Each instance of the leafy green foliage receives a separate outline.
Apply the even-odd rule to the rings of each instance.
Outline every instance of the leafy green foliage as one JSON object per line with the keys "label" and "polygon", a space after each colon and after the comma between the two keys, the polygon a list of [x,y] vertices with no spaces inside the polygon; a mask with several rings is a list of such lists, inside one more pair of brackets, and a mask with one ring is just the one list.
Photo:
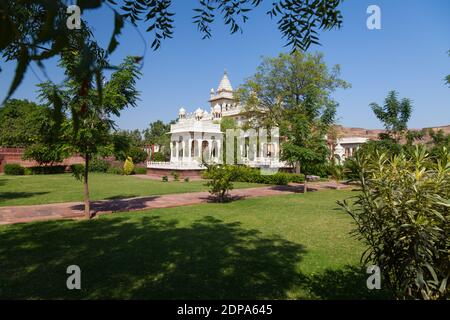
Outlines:
{"label": "leafy green foliage", "polygon": [[[72,37],[79,30],[71,30],[66,26],[67,14],[67,1],[61,0],[12,0],[0,2],[0,52],[8,61],[17,60],[15,76],[8,91],[7,99],[12,95],[21,82],[31,62],[35,62],[44,71],[43,61],[71,51]],[[343,0],[321,0],[309,1],[277,0],[272,3],[272,8],[266,13],[272,18],[278,18],[278,28],[293,50],[305,50],[312,44],[319,44],[318,31],[339,28],[342,22],[342,16],[339,7]],[[124,24],[128,19],[134,26],[140,21],[145,20],[147,31],[151,36],[151,47],[156,51],[161,45],[162,40],[173,37],[174,21],[175,13],[171,10],[172,0],[125,0],[120,3],[113,0],[104,0],[86,1],[76,2],[82,12],[99,8],[106,5],[114,11],[113,30],[108,46],[104,51],[107,57],[119,46],[118,37],[122,32]],[[195,15],[193,21],[205,38],[211,37],[211,25],[214,21],[216,12],[220,14],[225,25],[229,26],[231,33],[242,32],[241,24],[248,20],[248,12],[261,4],[263,0],[199,0],[199,5],[194,9]],[[75,48],[80,54],[85,65],[79,77],[85,80],[94,78],[100,79],[100,72],[108,66],[98,66],[95,61],[95,49],[88,45],[82,45]],[[82,32],[90,33],[86,21],[82,20]],[[101,95],[103,84],[97,81],[98,95]],[[143,57],[136,57],[136,62],[140,61]]]}
{"label": "leafy green foliage", "polygon": [[26,100],[10,99],[0,108],[0,146],[7,147],[25,147],[35,142],[37,136],[43,131],[42,128],[49,120],[48,113],[46,107]]}
{"label": "leafy green foliage", "polygon": [[158,162],[162,162],[166,161],[167,158],[166,158],[164,154],[159,152],[155,152],[154,154],[153,152],[152,160]]}
{"label": "leafy green foliage", "polygon": [[168,182],[169,180],[168,181],[168,176],[163,176],[162,178],[162,182]]}
{"label": "leafy green foliage", "polygon": [[238,98],[251,116],[249,126],[256,128],[262,127],[271,128],[277,125],[280,129],[280,135],[286,137],[286,141],[282,145],[281,158],[286,161],[296,166],[296,171],[300,174],[300,165],[303,165],[303,172],[309,174],[308,169],[314,166],[324,164],[328,158],[329,151],[325,137],[335,118],[337,103],[331,98],[331,94],[338,88],[346,88],[350,85],[339,78],[339,66],[335,66],[332,70],[328,69],[322,54],[305,54],[296,52],[290,55],[282,54],[275,58],[266,58],[258,68],[257,73],[246,82],[238,91]]}
{"label": "leafy green foliage", "polygon": [[17,164],[5,164],[4,167],[4,171],[5,175],[23,175],[25,174],[25,170],[21,165]]}
{"label": "leafy green foliage", "polygon": [[166,161],[166,159],[170,158],[170,137],[168,134],[170,130],[170,123],[166,124],[160,120],[150,123],[148,128],[143,131],[144,140],[147,145],[157,145],[160,147],[159,152],[164,156],[162,157],[155,152],[151,157],[153,161]]}
{"label": "leafy green foliage", "polygon": [[400,137],[404,134],[407,128],[407,124],[411,116],[412,110],[412,103],[410,99],[404,98],[400,101],[398,98],[398,93],[395,91],[390,91],[382,106],[375,103],[371,103],[370,106],[376,116],[383,124],[386,130],[388,135],[394,139],[394,140],[399,141]]}
{"label": "leafy green foliage", "polygon": [[417,146],[413,155],[402,152],[398,155],[377,152],[362,154],[355,158],[358,169],[361,192],[352,203],[345,201],[340,203],[354,219],[356,223],[355,235],[369,246],[361,258],[365,264],[374,264],[380,267],[385,281],[397,298],[411,298],[436,299],[449,298],[450,256],[450,205],[450,152],[444,147],[438,159],[431,159],[423,146]]}
{"label": "leafy green foliage", "polygon": [[179,178],[180,174],[178,172],[174,171],[172,171],[171,173],[171,177],[172,176],[174,181],[179,181]]}
{"label": "leafy green foliage", "polygon": [[92,159],[89,165],[89,171],[92,172],[101,172],[106,173],[110,167],[110,165],[108,161],[100,158],[95,158],[93,159]]}
{"label": "leafy green foliage", "polygon": [[147,169],[144,167],[135,167],[134,172],[136,174],[145,174],[147,173]]}
{"label": "leafy green foliage", "polygon": [[233,189],[233,182],[236,177],[236,171],[232,168],[234,167],[229,165],[213,164],[204,164],[207,168],[205,175],[209,180],[206,184],[209,188],[209,192],[216,197],[218,202],[225,202],[227,199],[228,192]]}

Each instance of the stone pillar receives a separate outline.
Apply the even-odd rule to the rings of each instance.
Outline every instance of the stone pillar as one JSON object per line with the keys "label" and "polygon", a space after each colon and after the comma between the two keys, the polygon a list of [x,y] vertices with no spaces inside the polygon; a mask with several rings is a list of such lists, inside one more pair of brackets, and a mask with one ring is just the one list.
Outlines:
{"label": "stone pillar", "polygon": [[173,141],[170,141],[170,158],[172,162],[174,160],[173,151]]}
{"label": "stone pillar", "polygon": [[179,160],[179,142],[176,142],[176,159]]}
{"label": "stone pillar", "polygon": [[222,158],[221,152],[222,140],[218,140],[217,143],[217,152],[216,150],[217,158],[218,162],[221,163],[223,159]]}
{"label": "stone pillar", "polygon": [[188,147],[186,148],[187,150],[188,155],[187,156],[190,162],[192,160],[191,157],[192,141],[192,139],[188,139]]}

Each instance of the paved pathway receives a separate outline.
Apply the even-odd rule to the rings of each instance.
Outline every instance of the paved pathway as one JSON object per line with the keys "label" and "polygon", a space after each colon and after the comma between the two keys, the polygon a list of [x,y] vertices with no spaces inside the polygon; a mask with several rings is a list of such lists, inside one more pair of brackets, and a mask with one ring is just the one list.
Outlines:
{"label": "paved pathway", "polygon": [[[116,212],[160,208],[165,208],[190,205],[208,202],[212,202],[213,200],[208,192],[195,192],[191,193],[173,194],[125,199],[91,201],[91,209],[96,215]],[[41,220],[62,219],[70,218],[74,219],[83,217],[84,206],[82,202],[73,202],[69,203],[62,203],[38,205],[20,206],[0,207],[0,224],[8,224]],[[298,184],[291,184],[287,186],[271,186],[232,190],[230,193],[231,197],[238,199],[296,193],[302,192],[302,185]],[[315,191],[328,188],[335,188],[336,184],[327,182],[309,183],[308,190]],[[345,187],[344,184],[339,187]]]}

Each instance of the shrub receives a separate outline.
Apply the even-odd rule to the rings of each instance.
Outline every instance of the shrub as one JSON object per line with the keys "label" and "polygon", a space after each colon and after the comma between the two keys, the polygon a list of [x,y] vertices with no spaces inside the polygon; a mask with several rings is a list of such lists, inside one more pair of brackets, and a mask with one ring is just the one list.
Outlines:
{"label": "shrub", "polygon": [[175,181],[179,181],[179,173],[175,171],[172,171],[171,174],[174,180]]}
{"label": "shrub", "polygon": [[147,169],[142,167],[135,167],[134,171],[136,175],[137,174],[145,174],[147,173]]}
{"label": "shrub", "polygon": [[61,165],[59,166],[40,166],[30,167],[29,169],[30,174],[36,175],[41,174],[61,174],[66,172],[67,166]]}
{"label": "shrub", "polygon": [[450,297],[449,283],[450,267],[450,205],[450,152],[444,147],[438,160],[433,161],[423,147],[416,147],[414,154],[408,155],[403,152],[397,155],[378,151],[358,155],[355,159],[358,168],[361,193],[355,197],[355,201],[352,205],[345,201],[340,203],[356,222],[355,234],[369,246],[362,256],[362,262],[379,266],[384,280],[397,298],[405,298],[442,299]]}
{"label": "shrub", "polygon": [[4,173],[7,175],[24,175],[25,171],[24,167],[18,164],[5,164],[4,167]]}
{"label": "shrub", "polygon": [[148,155],[142,148],[138,147],[131,147],[129,151],[128,152],[128,156],[132,158],[134,163],[136,164],[144,162],[147,160]]}
{"label": "shrub", "polygon": [[162,179],[163,182],[168,182],[169,181],[168,176],[163,176]]}
{"label": "shrub", "polygon": [[107,160],[96,158],[89,163],[89,171],[92,172],[99,172],[106,173],[110,167],[110,165]]}
{"label": "shrub", "polygon": [[212,164],[207,166],[206,176],[210,179],[206,184],[206,186],[209,186],[209,192],[216,197],[219,202],[223,202],[227,200],[227,195],[229,191],[233,189],[233,185],[232,181],[236,178],[236,171],[233,166],[227,165],[220,165]]}
{"label": "shrub", "polygon": [[123,166],[123,174],[128,175],[130,175],[134,173],[134,166],[133,161],[131,157],[127,157]]}
{"label": "shrub", "polygon": [[123,171],[123,169],[119,167],[110,167],[107,171],[107,173],[112,174],[116,174],[120,175],[124,174]]}
{"label": "shrub", "polygon": [[185,177],[184,180],[184,182],[189,182],[190,180],[190,178],[189,177]]}
{"label": "shrub", "polygon": [[[290,182],[299,183],[304,183],[304,174],[295,174],[279,172],[271,175],[262,175],[259,169],[247,167],[248,166],[230,166],[230,170],[233,170],[233,181],[242,182],[256,183],[267,184],[286,185]],[[204,178],[208,179],[208,172],[206,171],[203,176]]]}

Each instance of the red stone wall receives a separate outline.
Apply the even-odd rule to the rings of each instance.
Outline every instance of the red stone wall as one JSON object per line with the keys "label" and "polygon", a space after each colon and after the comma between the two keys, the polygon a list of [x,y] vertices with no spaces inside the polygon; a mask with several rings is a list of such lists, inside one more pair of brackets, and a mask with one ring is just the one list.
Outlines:
{"label": "red stone wall", "polygon": [[[36,161],[23,160],[22,157],[24,150],[23,148],[0,148],[0,173],[3,172],[4,165],[14,163],[20,164],[21,166],[26,167],[38,166],[39,165]],[[79,156],[72,156],[72,157],[65,159],[62,163],[58,163],[54,165],[64,165],[68,166],[74,164],[80,164],[84,163],[84,159]]]}

